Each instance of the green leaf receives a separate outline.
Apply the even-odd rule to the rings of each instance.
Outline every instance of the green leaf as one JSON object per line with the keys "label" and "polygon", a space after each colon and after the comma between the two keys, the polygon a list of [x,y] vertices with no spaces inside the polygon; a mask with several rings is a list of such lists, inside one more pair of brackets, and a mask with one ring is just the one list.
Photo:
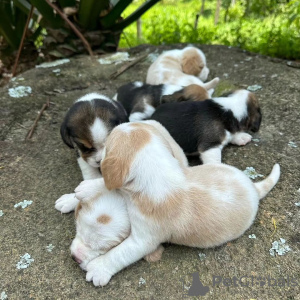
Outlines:
{"label": "green leaf", "polygon": [[122,21],[111,27],[110,29],[114,31],[122,30],[126,27],[128,26],[135,21],[149,9],[158,2],[160,1],[158,0],[149,0],[141,5],[137,10],[125,19]]}
{"label": "green leaf", "polygon": [[43,17],[43,21],[47,24],[53,28],[59,28],[63,26],[64,22],[61,17],[57,14],[55,14],[52,8],[48,5],[46,1],[36,0],[30,0],[31,4],[35,6],[40,13],[41,13]]}
{"label": "green leaf", "polygon": [[105,28],[107,28],[115,24],[117,19],[121,16],[122,13],[133,0],[122,0],[117,3],[109,13],[100,20],[101,25]]}
{"label": "green leaf", "polygon": [[5,11],[1,5],[0,8],[0,16],[1,14],[0,23],[0,32],[1,34],[9,45],[14,49],[17,49],[19,45],[20,41],[17,37],[10,21],[8,17],[5,13]]}
{"label": "green leaf", "polygon": [[99,22],[101,12],[109,8],[109,0],[81,0],[80,3],[78,13],[78,19],[79,23],[83,28],[88,29],[96,29]]}
{"label": "green leaf", "polygon": [[76,6],[76,1],[74,0],[58,0],[58,2],[62,8],[67,7],[72,7]]}

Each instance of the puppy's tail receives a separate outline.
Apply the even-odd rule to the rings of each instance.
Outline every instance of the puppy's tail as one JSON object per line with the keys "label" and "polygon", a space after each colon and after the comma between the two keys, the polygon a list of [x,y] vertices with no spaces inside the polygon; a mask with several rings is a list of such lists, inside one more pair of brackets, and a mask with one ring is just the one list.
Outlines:
{"label": "puppy's tail", "polygon": [[218,78],[220,77],[217,77],[212,80],[203,84],[203,87],[207,90],[214,89],[217,85],[218,84],[220,79]]}
{"label": "puppy's tail", "polygon": [[264,198],[271,190],[276,184],[278,182],[280,175],[280,168],[279,164],[275,164],[271,172],[267,178],[259,182],[255,183],[254,184],[259,194],[260,199]]}

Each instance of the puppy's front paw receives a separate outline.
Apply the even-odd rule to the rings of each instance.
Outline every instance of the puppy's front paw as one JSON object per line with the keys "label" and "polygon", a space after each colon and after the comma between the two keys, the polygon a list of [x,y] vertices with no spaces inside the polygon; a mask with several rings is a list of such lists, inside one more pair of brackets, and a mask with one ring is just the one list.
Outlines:
{"label": "puppy's front paw", "polygon": [[232,143],[240,146],[246,145],[248,143],[252,140],[252,136],[250,134],[243,132],[239,132],[241,133],[237,133],[233,136]]}
{"label": "puppy's front paw", "polygon": [[82,181],[79,185],[75,190],[75,194],[77,199],[81,201],[89,201],[95,199],[99,194],[100,193],[97,179],[91,179],[93,180],[88,180]]}
{"label": "puppy's front paw", "polygon": [[103,259],[100,257],[93,259],[89,264],[88,262],[87,268],[86,281],[90,282],[91,280],[95,286],[103,286],[107,285],[110,280],[112,276],[105,268],[103,263]]}
{"label": "puppy's front paw", "polygon": [[164,252],[164,247],[162,245],[158,245],[160,246],[153,252],[145,256],[144,259],[148,262],[156,262],[160,260],[162,256],[163,250]]}
{"label": "puppy's front paw", "polygon": [[74,193],[71,194],[66,194],[60,197],[55,203],[55,208],[62,213],[68,213],[74,210],[79,202]]}

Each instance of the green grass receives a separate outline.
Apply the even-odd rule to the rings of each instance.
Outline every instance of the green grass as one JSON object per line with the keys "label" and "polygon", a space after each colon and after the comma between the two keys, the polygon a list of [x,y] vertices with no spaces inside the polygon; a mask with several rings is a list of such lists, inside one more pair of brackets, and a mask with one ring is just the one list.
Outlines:
{"label": "green grass", "polygon": [[[289,25],[287,16],[285,13],[285,6],[280,6],[275,15],[274,13],[264,17],[252,14],[246,18],[244,17],[245,8],[240,1],[228,10],[228,22],[224,22],[225,11],[224,7],[221,9],[219,25],[214,25],[215,1],[210,1],[206,3],[205,17],[200,16],[197,30],[194,29],[195,17],[201,6],[201,1],[194,0],[176,1],[168,1],[164,0],[156,5],[142,16],[142,36],[141,40],[137,40],[136,29],[136,23],[126,28],[120,42],[120,47],[130,47],[145,43],[157,45],[165,44],[178,43],[223,44],[221,45],[236,46],[251,51],[267,55],[291,59],[300,59],[300,30],[294,25]],[[124,16],[128,16],[138,5],[142,1],[136,1],[124,12]]]}

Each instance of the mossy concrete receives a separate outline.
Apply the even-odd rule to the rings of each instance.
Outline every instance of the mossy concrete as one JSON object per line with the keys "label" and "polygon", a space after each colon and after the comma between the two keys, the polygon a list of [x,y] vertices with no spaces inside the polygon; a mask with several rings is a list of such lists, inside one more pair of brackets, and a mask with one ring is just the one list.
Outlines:
{"label": "mossy concrete", "polygon": [[[146,60],[129,69],[115,80],[110,80],[108,76],[123,65],[100,65],[98,61],[87,56],[73,57],[69,63],[53,68],[28,70],[7,86],[0,89],[0,167],[1,181],[0,209],[5,214],[0,217],[0,294],[4,291],[10,299],[181,299],[191,283],[193,273],[198,271],[202,283],[210,287],[210,293],[196,299],[300,299],[299,292],[300,280],[299,276],[300,208],[295,205],[300,199],[300,143],[299,132],[300,70],[286,66],[286,61],[267,58],[224,46],[200,46],[206,54],[211,73],[209,77],[219,76],[222,81],[216,92],[219,94],[233,87],[245,87],[256,84],[263,86],[257,93],[262,107],[263,119],[260,131],[254,135],[255,140],[244,147],[230,146],[225,149],[223,161],[242,170],[252,165],[260,174],[268,175],[274,163],[280,163],[282,173],[279,183],[261,203],[257,217],[253,225],[244,235],[235,241],[214,249],[200,249],[167,245],[161,261],[153,264],[140,261],[114,276],[106,288],[96,288],[85,280],[85,274],[70,257],[69,247],[75,232],[73,212],[64,216],[54,209],[54,201],[63,194],[72,192],[82,179],[76,160],[76,155],[63,144],[59,132],[60,125],[67,110],[75,99],[89,92],[98,92],[113,96],[118,86],[131,80],[144,80],[150,62]],[[213,275],[233,278],[247,276],[280,278],[295,277],[298,287],[273,287],[256,285],[247,287],[212,286]],[[284,238],[292,250],[283,256],[272,257],[269,253],[272,242]],[[23,141],[41,106],[48,100],[52,103],[41,118],[31,141]],[[8,94],[8,89],[19,85],[30,86],[33,94],[22,98],[11,98]],[[169,49],[185,45],[161,46],[138,46],[130,51],[132,58],[149,51]],[[26,252],[34,258],[34,262],[26,269],[18,270],[15,265]],[[26,199],[34,202],[26,208],[13,208],[15,204]],[[51,253],[46,248],[48,244],[55,245]],[[201,251],[207,257],[201,261],[198,255]],[[249,234],[255,234],[257,239],[249,239]],[[61,70],[58,75],[52,71],[57,68]],[[139,284],[140,277],[145,280],[145,284]],[[292,147],[288,142],[293,142],[299,147]]]}

